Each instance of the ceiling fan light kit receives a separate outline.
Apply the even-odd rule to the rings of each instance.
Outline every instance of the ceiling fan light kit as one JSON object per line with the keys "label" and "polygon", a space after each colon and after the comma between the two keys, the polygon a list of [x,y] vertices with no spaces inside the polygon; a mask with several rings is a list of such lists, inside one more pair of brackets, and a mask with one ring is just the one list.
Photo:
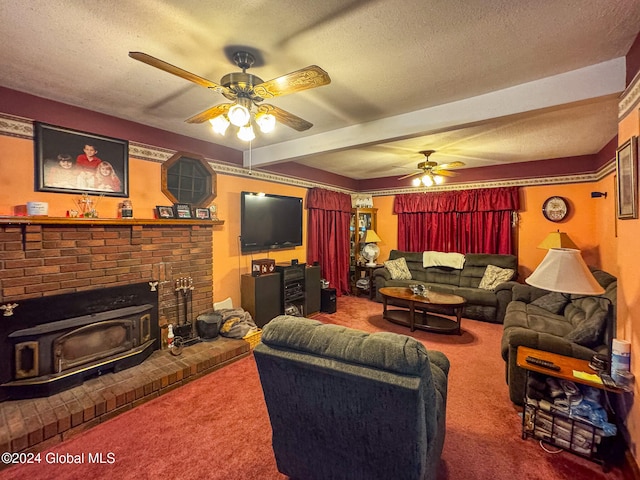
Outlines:
{"label": "ceiling fan light kit", "polygon": [[251,117],[250,116],[251,101],[248,97],[239,96],[235,104],[230,107],[228,112],[228,116],[230,123],[237,127],[242,127],[246,126],[249,122]]}
{"label": "ceiling fan light kit", "polygon": [[215,133],[222,135],[225,135],[226,131],[230,124],[230,122],[227,118],[227,116],[223,114],[209,120]]}
{"label": "ceiling fan light kit", "polygon": [[209,121],[215,133],[225,135],[230,123],[239,129],[237,135],[242,141],[250,141],[256,138],[252,123],[256,124],[262,133],[269,133],[274,131],[277,121],[300,132],[313,127],[311,123],[275,106],[261,103],[266,98],[272,98],[326,85],[331,82],[329,75],[318,66],[312,65],[265,82],[260,78],[245,71],[255,63],[254,55],[245,51],[234,52],[233,60],[242,71],[224,75],[219,84],[141,52],[129,52],[129,57],[155,67],[221,94],[234,103],[223,103],[210,108],[186,120],[189,123],[201,123]]}
{"label": "ceiling fan light kit", "polygon": [[240,127],[236,136],[240,139],[247,142],[251,141],[255,138],[255,134],[251,125],[247,123],[247,125]]}
{"label": "ceiling fan light kit", "polygon": [[464,166],[463,162],[457,161],[445,164],[438,165],[438,163],[433,161],[429,161],[429,156],[436,152],[433,150],[425,150],[418,153],[420,153],[425,156],[425,160],[417,165],[419,172],[403,176],[398,179],[401,180],[408,178],[415,177],[412,181],[412,186],[417,187],[421,186],[430,187],[434,185],[441,185],[444,181],[444,176],[454,176],[458,174],[447,169]]}
{"label": "ceiling fan light kit", "polygon": [[415,178],[412,182],[413,186],[417,187],[422,185],[428,187],[435,185],[441,185],[445,179],[439,175],[428,174],[420,178]]}

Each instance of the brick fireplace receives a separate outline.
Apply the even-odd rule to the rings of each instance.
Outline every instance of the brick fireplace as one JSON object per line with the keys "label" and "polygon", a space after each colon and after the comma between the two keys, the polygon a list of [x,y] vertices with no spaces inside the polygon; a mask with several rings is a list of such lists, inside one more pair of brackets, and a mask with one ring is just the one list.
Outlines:
{"label": "brick fireplace", "polygon": [[[32,335],[34,325],[20,326],[18,335],[9,340],[9,332],[17,330],[14,321],[21,308],[34,301],[46,312],[55,297],[80,295],[95,296],[102,289],[128,290],[134,285],[156,288],[157,305],[146,311],[144,306],[135,307],[136,312],[120,312],[130,307],[119,305],[103,319],[111,336],[121,342],[114,349],[152,341],[156,350],[141,364],[117,373],[99,376],[55,395],[31,400],[7,400],[0,403],[0,445],[8,451],[36,450],[68,438],[76,433],[248,354],[248,342],[220,337],[212,342],[193,345],[176,358],[160,348],[161,326],[167,322],[178,324],[185,315],[180,295],[176,292],[176,279],[190,278],[194,287],[188,312],[192,320],[199,314],[212,307],[212,232],[218,222],[194,220],[153,220],[82,219],[19,217],[0,217],[0,347],[3,358],[9,355],[14,364],[16,343]],[[70,320],[79,323],[69,341],[58,348],[60,354],[57,361],[68,362],[73,369],[73,361],[64,356],[66,348],[72,358],[87,354],[82,345],[84,340],[104,337],[86,329],[81,313]],[[27,345],[20,371],[27,372],[34,367]],[[111,348],[110,340],[102,348]],[[53,331],[61,325],[47,328]]]}
{"label": "brick fireplace", "polygon": [[[84,219],[13,217],[0,219],[0,343],[2,360],[11,360],[6,351],[13,351],[20,342],[16,335],[33,339],[35,326],[42,329],[44,323],[63,324],[78,316],[83,323],[82,315],[149,303],[156,304],[147,309],[153,311],[153,325],[147,326],[154,350],[160,348],[160,327],[168,322],[178,325],[212,307],[212,222],[157,220]],[[120,320],[105,317],[112,336],[131,337],[131,325],[127,326]],[[186,277],[193,286],[189,299],[189,309],[183,309],[185,301],[175,290],[175,282]],[[144,288],[135,290],[139,302],[133,303],[123,298],[128,286],[140,284],[155,293],[143,300]],[[126,288],[109,301],[117,304],[110,308],[98,305],[102,290],[118,290],[117,286]],[[48,312],[39,314],[37,310],[61,309],[70,304],[78,304],[78,309],[70,308],[67,317]],[[44,361],[58,364],[48,368],[52,371],[59,371],[64,359],[51,359],[49,354]],[[35,310],[31,315],[49,316],[49,320],[25,319],[26,310]],[[69,339],[57,347],[59,351],[64,344],[68,350],[73,341]],[[148,343],[150,338],[138,338],[135,345]],[[92,327],[84,325],[84,336],[88,335]],[[61,296],[64,300],[53,306],[51,302]],[[93,302],[82,303],[87,296],[94,296]],[[23,341],[28,358],[30,344]],[[0,377],[0,385],[8,379]],[[92,338],[102,338],[102,333]]]}
{"label": "brick fireplace", "polygon": [[176,296],[173,286],[176,279],[183,277],[192,277],[194,286],[192,303],[194,315],[212,306],[212,230],[218,222],[202,222],[191,220],[154,220],[80,219],[17,217],[0,217],[0,305],[18,303],[24,299],[90,290],[97,288],[158,280],[160,317],[172,322],[177,322]]}

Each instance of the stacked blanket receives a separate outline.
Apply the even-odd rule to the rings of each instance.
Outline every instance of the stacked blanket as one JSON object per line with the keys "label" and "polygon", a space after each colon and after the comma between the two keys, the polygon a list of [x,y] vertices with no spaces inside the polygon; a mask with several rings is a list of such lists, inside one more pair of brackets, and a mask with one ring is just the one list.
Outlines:
{"label": "stacked blanket", "polygon": [[603,436],[612,436],[616,434],[616,426],[607,421],[607,415],[602,403],[602,390],[583,385],[578,385],[570,381],[531,373],[528,379],[526,404],[535,408],[525,410],[525,428],[536,437],[553,443],[561,447],[579,452],[589,456],[596,448]]}
{"label": "stacked blanket", "polygon": [[222,315],[222,325],[220,329],[220,335],[238,339],[245,337],[250,332],[257,330],[257,327],[250,314],[250,313],[241,308],[232,308],[228,309],[215,310],[216,312]]}

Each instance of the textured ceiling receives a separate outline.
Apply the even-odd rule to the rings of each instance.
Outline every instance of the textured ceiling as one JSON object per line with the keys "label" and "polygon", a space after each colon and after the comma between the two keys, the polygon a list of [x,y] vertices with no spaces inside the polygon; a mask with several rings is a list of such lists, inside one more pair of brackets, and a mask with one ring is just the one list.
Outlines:
{"label": "textured ceiling", "polygon": [[252,166],[292,160],[358,180],[408,174],[421,159],[418,150],[435,149],[432,161],[445,162],[460,160],[473,167],[596,153],[617,134],[617,99],[625,83],[624,58],[640,29],[640,0],[489,0],[317,1],[140,0],[108,4],[100,0],[56,1],[23,0],[19,2],[0,2],[0,85],[244,151],[249,147],[228,131],[226,137],[216,137],[207,125],[184,124],[184,119],[226,100],[219,94],[129,58],[128,51],[141,51],[218,83],[224,74],[238,70],[229,57],[238,46],[248,47],[259,59],[249,72],[267,80],[315,63],[331,75],[331,85],[274,99],[270,102],[314,124],[312,129],[301,133],[280,125],[272,135],[260,135],[252,143]]}

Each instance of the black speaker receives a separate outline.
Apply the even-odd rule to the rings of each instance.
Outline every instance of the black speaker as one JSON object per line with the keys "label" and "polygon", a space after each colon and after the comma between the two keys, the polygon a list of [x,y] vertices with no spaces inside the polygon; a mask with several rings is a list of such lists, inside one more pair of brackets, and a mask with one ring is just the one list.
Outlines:
{"label": "black speaker", "polygon": [[328,313],[332,314],[336,312],[337,308],[337,297],[335,288],[326,288],[321,290],[321,312]]}
{"label": "black speaker", "polygon": [[321,292],[321,270],[319,266],[315,265],[306,267],[305,272],[305,317],[320,312],[321,302],[320,296]]}

